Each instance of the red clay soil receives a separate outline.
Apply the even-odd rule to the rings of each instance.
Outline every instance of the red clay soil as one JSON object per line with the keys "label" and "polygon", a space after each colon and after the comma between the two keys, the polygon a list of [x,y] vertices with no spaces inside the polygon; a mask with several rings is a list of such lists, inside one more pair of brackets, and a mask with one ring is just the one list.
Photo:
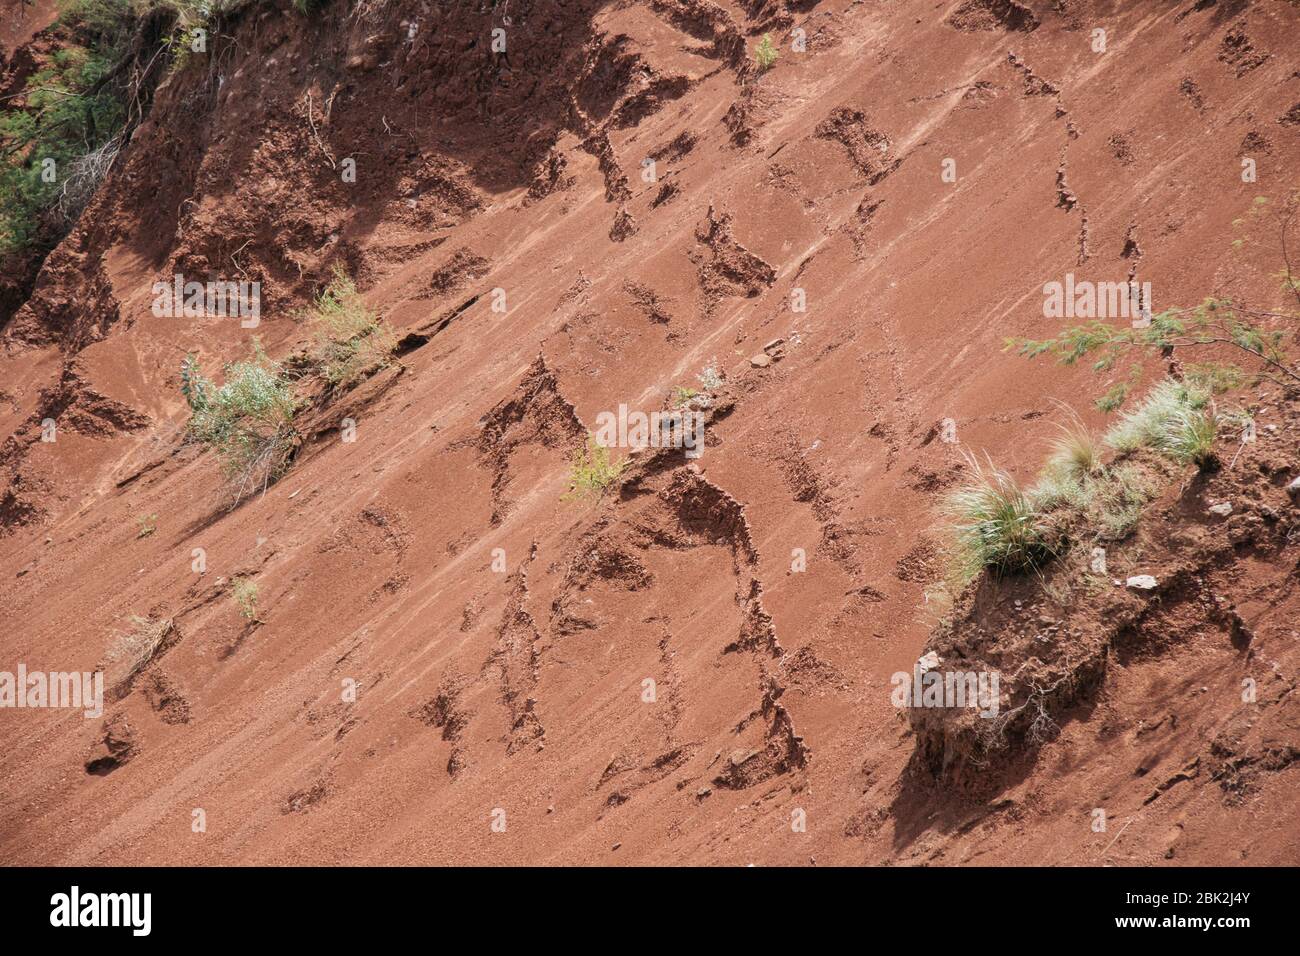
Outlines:
{"label": "red clay soil", "polygon": [[[536,0],[451,11],[403,0],[335,0],[306,18],[278,0],[237,13],[207,56],[166,79],[122,160],[3,330],[0,389],[0,670],[93,670],[136,615],[172,622],[151,662],[96,721],[66,710],[0,710],[0,859],[10,863],[247,864],[1283,864],[1300,862],[1298,510],[1282,489],[1300,461],[1297,407],[1271,384],[1251,392],[1261,437],[1209,483],[1180,472],[1146,515],[1121,569],[1170,582],[1156,596],[1113,595],[1131,628],[1109,633],[1103,608],[1039,607],[1030,581],[993,595],[969,620],[985,630],[1049,620],[1102,658],[1040,749],[954,779],[926,762],[937,737],[892,706],[890,675],[911,669],[932,636],[925,590],[942,575],[937,502],[963,473],[961,450],[985,452],[1023,478],[1033,475],[1066,401],[1099,428],[1099,376],[1002,353],[1004,336],[1055,334],[1064,322],[1043,317],[1042,284],[1065,276],[1151,282],[1157,310],[1219,294],[1279,309],[1277,237],[1262,229],[1233,245],[1255,196],[1281,197],[1300,180],[1300,6],[1276,0],[866,2],[858,0]],[[300,310],[340,263],[402,338],[399,363],[315,409],[292,468],[263,495],[226,510],[216,458],[185,437],[179,362],[191,350],[208,370],[248,355],[252,334],[280,358],[309,341]],[[713,361],[722,374],[700,458],[642,452],[603,499],[567,498],[571,458],[604,410],[658,410]],[[262,320],[154,317],[152,283],[174,276],[262,281]],[[230,581],[257,581],[257,620],[242,617]],[[750,53],[767,32],[782,55],[760,76]],[[1238,503],[1230,519],[1205,511],[1226,495]],[[508,53],[490,51],[492,28],[507,29]],[[1258,702],[1242,704],[1243,678],[1257,681]],[[1256,159],[1258,181],[1242,182],[1242,157]],[[941,420],[955,420],[957,444],[939,440]]]}

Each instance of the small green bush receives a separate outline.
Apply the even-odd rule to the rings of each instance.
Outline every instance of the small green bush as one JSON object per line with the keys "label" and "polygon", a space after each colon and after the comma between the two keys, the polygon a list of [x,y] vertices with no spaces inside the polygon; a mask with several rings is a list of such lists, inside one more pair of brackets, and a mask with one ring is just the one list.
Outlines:
{"label": "small green bush", "polygon": [[194,438],[216,451],[223,464],[235,503],[248,494],[265,489],[284,473],[296,444],[297,435],[293,422],[297,406],[291,382],[281,367],[267,357],[254,339],[254,358],[225,366],[225,383],[218,387],[204,377],[193,354],[186,356],[181,369],[181,390],[192,412],[188,430]]}
{"label": "small green bush", "polygon": [[371,372],[388,364],[396,344],[395,337],[386,324],[367,308],[352,279],[340,268],[335,266],[331,280],[322,293],[316,297],[307,318],[314,332],[313,358],[320,369],[322,377],[332,386],[346,387]]}
{"label": "small green bush", "polygon": [[565,497],[570,498],[600,497],[615,483],[628,464],[627,460],[616,464],[612,461],[610,450],[600,445],[589,435],[587,444],[576,452],[572,460],[570,478],[570,490]]}
{"label": "small green bush", "polygon": [[755,63],[760,73],[764,73],[773,67],[779,57],[779,53],[769,34],[764,34],[755,50],[754,57]]}

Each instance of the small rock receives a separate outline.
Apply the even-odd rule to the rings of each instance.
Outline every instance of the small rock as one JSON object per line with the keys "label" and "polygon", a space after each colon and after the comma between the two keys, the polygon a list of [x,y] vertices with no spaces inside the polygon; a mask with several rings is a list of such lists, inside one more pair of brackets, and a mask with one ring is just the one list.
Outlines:
{"label": "small rock", "polygon": [[613,851],[617,851],[621,846],[621,842],[617,842],[613,844],[612,849]]}
{"label": "small rock", "polygon": [[771,340],[762,347],[763,352],[767,353],[780,346],[785,342],[784,338],[778,338]]}
{"label": "small rock", "polygon": [[547,814],[550,814],[554,812],[554,805],[548,805],[547,810],[546,809]]}
{"label": "small rock", "polygon": [[766,367],[770,365],[772,361],[771,357],[764,353],[758,353],[750,358],[750,363],[753,367],[760,368]]}
{"label": "small rock", "polygon": [[1222,502],[1209,507],[1208,511],[1212,514],[1225,517],[1231,514],[1233,510],[1233,506],[1231,502]]}
{"label": "small rock", "polygon": [[1286,486],[1286,490],[1293,500],[1300,501],[1300,476],[1298,476]]}
{"label": "small rock", "polygon": [[1130,576],[1127,580],[1127,587],[1142,590],[1152,590],[1156,588],[1158,584],[1157,580],[1154,576],[1148,575]]}
{"label": "small rock", "polygon": [[921,657],[918,661],[918,667],[921,673],[923,674],[938,667],[942,662],[936,652],[931,651]]}
{"label": "small rock", "polygon": [[712,787],[704,786],[697,790],[697,799],[703,799],[708,797],[712,792]]}

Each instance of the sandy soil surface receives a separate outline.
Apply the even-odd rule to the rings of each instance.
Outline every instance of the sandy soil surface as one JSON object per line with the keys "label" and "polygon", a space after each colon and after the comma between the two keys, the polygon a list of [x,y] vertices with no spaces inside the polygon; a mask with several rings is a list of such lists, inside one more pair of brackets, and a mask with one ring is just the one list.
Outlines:
{"label": "sandy soil surface", "polygon": [[[172,622],[154,659],[96,721],[65,710],[0,710],[0,859],[13,863],[1204,864],[1300,862],[1297,565],[1281,474],[1300,460],[1300,418],[1275,387],[1257,392],[1261,436],[1213,486],[1173,484],[1145,520],[1131,568],[1183,581],[1139,648],[1120,643],[1041,749],[962,786],[925,771],[918,732],[891,702],[891,674],[912,669],[935,624],[925,593],[941,571],[938,499],[962,477],[964,449],[1031,476],[1066,402],[1097,427],[1098,375],[1004,354],[1003,339],[1059,331],[1042,313],[1043,284],[1065,276],[1150,282],[1157,309],[1228,295],[1279,308],[1277,238],[1262,229],[1233,245],[1255,196],[1279,197],[1300,181],[1300,9],[1293,2],[966,0],[956,3],[771,0],[538,0],[467,13],[396,0],[300,17],[282,0],[237,16],[205,60],[173,75],[79,226],[48,258],[26,304],[0,322],[0,669],[93,670],[137,616]],[[304,415],[304,441],[289,472],[262,495],[226,510],[214,456],[182,438],[188,415],[178,371],[189,350],[210,370],[247,355],[253,334],[278,358],[309,341],[299,312],[339,262],[402,338],[398,363]],[[635,455],[619,490],[595,501],[566,498],[572,456],[604,411],[662,409],[711,364],[720,375],[698,459],[670,450]],[[154,316],[152,283],[177,275],[262,282],[262,322]],[[1107,613],[1056,607],[1050,617],[1099,636]],[[229,586],[239,576],[258,583],[257,619],[243,618]],[[5,2],[0,45],[11,51],[30,38]],[[782,55],[760,76],[750,53],[767,32]],[[1226,521],[1204,514],[1223,495],[1255,503]],[[1004,598],[983,625],[1014,628]],[[1218,604],[1231,604],[1252,638],[1244,643]],[[1244,676],[1257,678],[1260,704],[1242,705]],[[490,51],[492,29],[507,30],[507,53]]]}

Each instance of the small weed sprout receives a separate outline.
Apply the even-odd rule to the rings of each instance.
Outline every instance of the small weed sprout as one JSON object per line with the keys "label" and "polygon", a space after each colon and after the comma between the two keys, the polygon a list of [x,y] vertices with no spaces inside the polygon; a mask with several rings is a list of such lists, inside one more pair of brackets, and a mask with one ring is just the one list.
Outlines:
{"label": "small weed sprout", "polygon": [[249,622],[258,621],[258,586],[255,581],[248,578],[238,577],[232,580],[232,594],[239,608],[241,615]]}
{"label": "small weed sprout", "polygon": [[774,66],[779,56],[779,53],[769,34],[764,34],[761,40],[755,49],[754,60],[760,74],[768,71]]}
{"label": "small weed sprout", "polygon": [[697,397],[700,393],[695,389],[685,386],[676,386],[673,391],[672,400],[672,408],[677,409],[682,408],[690,404],[691,400]]}
{"label": "small weed sprout", "polygon": [[339,267],[335,265],[330,282],[315,300],[306,315],[314,334],[313,357],[320,369],[322,377],[332,386],[345,387],[389,363],[396,344],[395,336],[383,321],[366,307],[352,279]]}
{"label": "small weed sprout", "polygon": [[615,483],[629,462],[625,460],[616,464],[612,461],[609,449],[596,443],[589,434],[587,444],[575,453],[571,464],[570,483],[570,491],[565,495],[566,499],[593,497],[600,497]]}
{"label": "small weed sprout", "polygon": [[156,530],[157,514],[151,514],[138,517],[139,530],[136,538],[143,538],[152,535]]}

